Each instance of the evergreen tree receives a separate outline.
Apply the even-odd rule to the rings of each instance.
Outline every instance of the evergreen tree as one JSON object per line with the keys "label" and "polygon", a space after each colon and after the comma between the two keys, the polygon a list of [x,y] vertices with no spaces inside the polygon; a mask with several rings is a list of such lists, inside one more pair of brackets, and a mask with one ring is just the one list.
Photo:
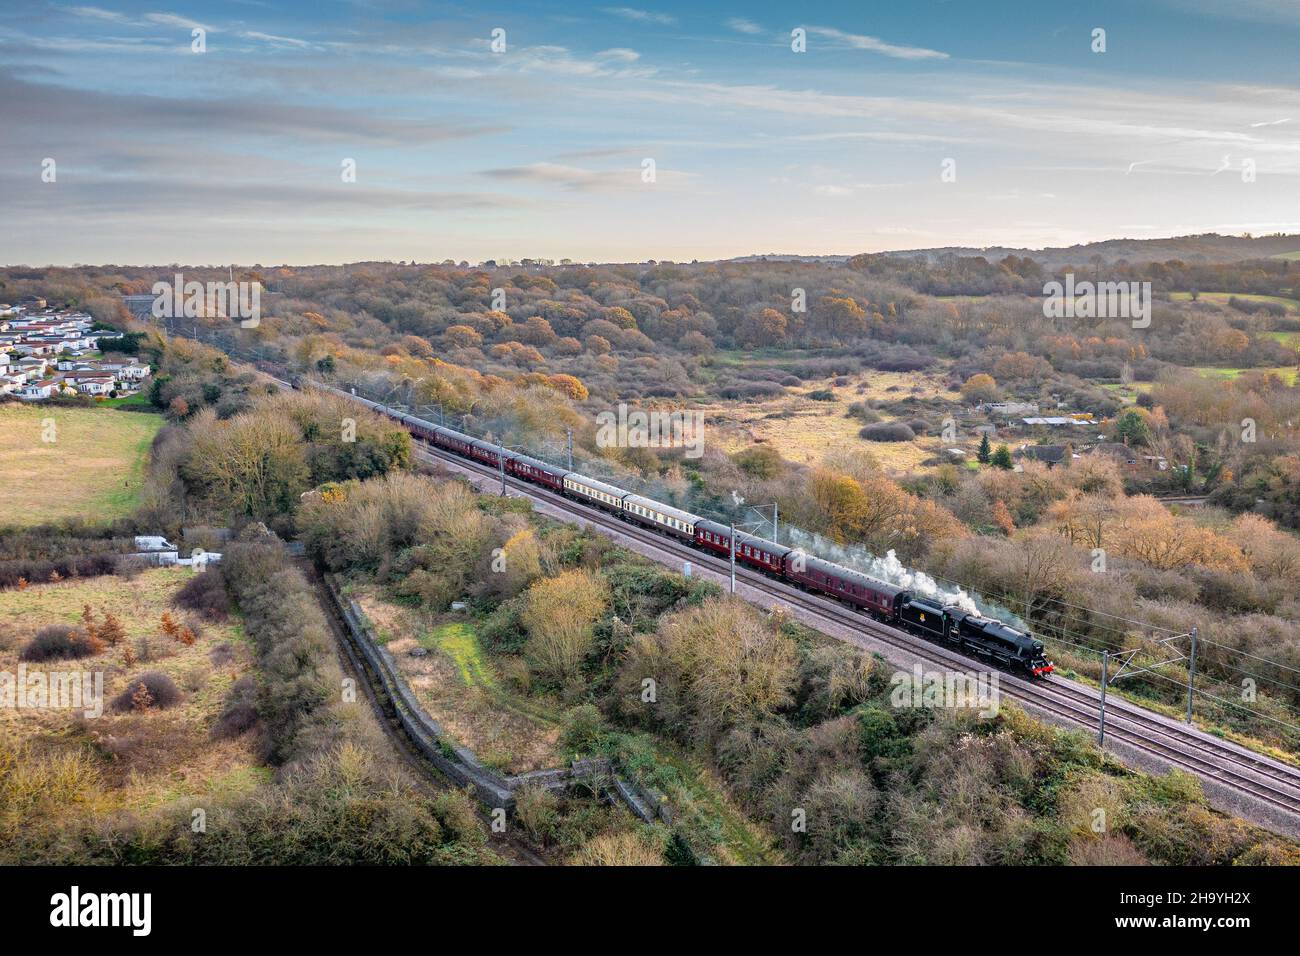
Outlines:
{"label": "evergreen tree", "polygon": [[982,437],[977,455],[978,461],[982,464],[989,464],[991,459],[991,446],[988,434],[986,432]]}
{"label": "evergreen tree", "polygon": [[1007,470],[1012,469],[1013,463],[1010,450],[1008,446],[1004,444],[998,446],[997,450],[992,454],[991,463],[997,467]]}

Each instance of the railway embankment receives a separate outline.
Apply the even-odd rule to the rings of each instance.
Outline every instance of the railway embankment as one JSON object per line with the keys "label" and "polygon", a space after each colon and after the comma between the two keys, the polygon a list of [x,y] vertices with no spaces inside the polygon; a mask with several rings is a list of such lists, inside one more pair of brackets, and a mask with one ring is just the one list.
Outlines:
{"label": "railway embankment", "polygon": [[535,770],[518,774],[503,774],[486,765],[472,750],[456,742],[450,733],[424,709],[389,650],[382,644],[357,603],[345,595],[336,576],[325,575],[325,590],[345,625],[346,636],[373,684],[391,709],[396,722],[426,760],[457,786],[468,787],[485,808],[513,812],[519,790],[530,787],[559,793],[581,789],[620,801],[645,822],[672,821],[671,809],[661,795],[620,774],[611,761],[602,757],[573,760],[566,766]]}

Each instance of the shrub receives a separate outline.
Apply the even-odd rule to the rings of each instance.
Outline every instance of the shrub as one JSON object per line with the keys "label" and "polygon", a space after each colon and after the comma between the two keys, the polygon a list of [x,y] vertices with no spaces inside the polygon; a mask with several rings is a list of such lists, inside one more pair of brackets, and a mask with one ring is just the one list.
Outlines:
{"label": "shrub", "polygon": [[250,530],[224,552],[224,575],[243,614],[245,628],[257,650],[263,681],[258,709],[267,729],[268,759],[278,764],[327,745],[339,729],[329,718],[327,703],[341,680],[328,625],[315,595],[300,570],[288,560],[280,540]]}
{"label": "shrub", "polygon": [[113,700],[111,709],[118,713],[134,710],[145,710],[153,708],[164,709],[179,703],[181,699],[181,693],[172,679],[166,674],[160,671],[149,671],[132,679],[122,693]]}
{"label": "shrub", "polygon": [[663,852],[633,830],[620,833],[597,836],[570,858],[568,864],[575,866],[655,866],[664,865]]}
{"label": "shrub", "polygon": [[479,639],[485,649],[496,654],[513,654],[522,651],[526,643],[528,635],[521,620],[523,601],[518,599],[503,602],[490,614],[479,631]]}
{"label": "shrub", "polygon": [[104,612],[104,616],[96,631],[97,637],[108,645],[115,647],[127,638],[126,631],[119,618],[111,612]]}
{"label": "shrub", "polygon": [[871,441],[882,442],[892,442],[911,441],[916,437],[916,433],[907,424],[900,422],[885,422],[866,425],[860,432],[860,437]]}
{"label": "shrub", "polygon": [[116,573],[123,558],[121,554],[107,553],[65,556],[45,558],[0,559],[0,588],[14,587],[22,590],[31,582],[50,581],[55,574],[60,578],[102,576]]}
{"label": "shrub", "polygon": [[572,708],[565,713],[563,718],[562,743],[568,752],[578,756],[590,754],[598,748],[604,729],[604,722],[601,713],[597,707],[589,703],[585,703]]}
{"label": "shrub", "polygon": [[221,667],[231,664],[236,658],[236,652],[234,646],[227,641],[212,648],[209,655],[211,661],[214,666]]}
{"label": "shrub", "polygon": [[936,359],[932,356],[905,345],[884,345],[880,343],[868,343],[868,345],[859,351],[869,366],[882,371],[916,371],[934,364]]}
{"label": "shrub", "polygon": [[520,822],[533,840],[540,844],[545,845],[554,833],[559,820],[558,799],[554,793],[541,787],[529,784],[519,789],[516,794],[516,812]]}
{"label": "shrub", "polygon": [[525,594],[521,620],[529,635],[524,652],[535,672],[552,681],[561,682],[577,675],[593,640],[592,626],[609,604],[608,585],[600,576],[584,569],[573,569],[552,578],[539,580]]}
{"label": "shrub", "polygon": [[867,423],[873,423],[879,421],[880,416],[879,413],[865,402],[855,402],[849,406],[846,413],[848,417],[852,417],[857,418]]}
{"label": "shrub", "polygon": [[[620,670],[617,689],[624,716],[664,729],[685,741],[692,730],[696,742],[705,742],[734,725],[768,717],[792,703],[797,676],[795,643],[750,607],[734,599],[711,597],[698,605],[661,618],[655,633],[636,635]],[[657,699],[652,709],[638,703],[645,677],[655,680]]]}
{"label": "shrub", "polygon": [[214,565],[194,576],[173,596],[172,603],[178,607],[193,611],[212,621],[225,621],[230,611],[230,603],[223,575],[218,566]]}
{"label": "shrub", "polygon": [[1068,851],[1069,863],[1078,866],[1136,866],[1147,865],[1149,861],[1145,856],[1128,838],[1121,834],[1105,834],[1099,837],[1076,837],[1069,846]]}
{"label": "shrub", "polygon": [[240,736],[254,725],[258,720],[257,703],[257,685],[251,677],[243,677],[234,683],[229,690],[221,712],[211,731],[211,736],[215,739],[226,739]]}
{"label": "shrub", "polygon": [[967,401],[973,404],[997,401],[1001,395],[1001,391],[993,377],[985,373],[978,373],[971,376],[961,387],[961,392]]}
{"label": "shrub", "polygon": [[96,653],[96,642],[76,628],[66,625],[51,625],[41,629],[23,649],[20,654],[20,660],[30,662],[40,662],[58,659],[75,659],[90,656]]}
{"label": "shrub", "polygon": [[770,444],[760,444],[736,453],[733,458],[738,467],[746,473],[755,477],[765,479],[773,478],[780,474],[783,469],[783,461],[779,451]]}
{"label": "shrub", "polygon": [[783,393],[782,385],[772,381],[759,381],[733,384],[722,387],[719,391],[719,396],[724,399],[752,399],[769,397]]}
{"label": "shrub", "polygon": [[[98,817],[84,826],[24,827],[17,834],[5,830],[8,815],[0,816],[0,863],[31,862],[58,864],[247,865],[254,862],[287,865],[481,865],[501,862],[485,844],[470,798],[458,790],[431,794],[397,771],[398,765],[371,752],[372,741],[334,746],[308,759],[279,783],[225,796],[209,806],[209,818],[220,818],[223,838],[215,841],[193,833],[190,826],[191,807],[177,803]],[[56,758],[21,757],[23,805],[11,800],[12,782],[0,774],[0,807],[16,806],[24,817],[80,803],[97,789],[94,762],[77,752],[47,768]],[[11,763],[10,756],[0,738],[0,767]]]}

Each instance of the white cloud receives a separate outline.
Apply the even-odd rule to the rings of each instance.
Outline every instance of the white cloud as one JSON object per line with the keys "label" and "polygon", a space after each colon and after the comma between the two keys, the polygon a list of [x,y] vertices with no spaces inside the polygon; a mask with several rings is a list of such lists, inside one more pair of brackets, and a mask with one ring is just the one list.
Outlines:
{"label": "white cloud", "polygon": [[675,17],[667,14],[627,7],[618,7],[610,8],[606,7],[603,12],[629,20],[662,25],[671,25],[677,22]]}
{"label": "white cloud", "polygon": [[736,32],[753,35],[759,34],[763,32],[763,28],[758,24],[751,20],[740,17],[733,17],[725,21],[725,25]]}
{"label": "white cloud", "polygon": [[297,48],[308,48],[313,45],[307,41],[295,38],[275,35],[256,31],[246,31],[240,34],[245,38],[270,43],[274,45],[287,46]]}
{"label": "white cloud", "polygon": [[136,27],[143,27],[154,25],[182,28],[188,30],[199,28],[209,32],[216,32],[215,28],[181,15],[169,12],[159,12],[147,13],[137,20],[118,12],[94,6],[74,6],[65,8],[69,13],[80,17]]}
{"label": "white cloud", "polygon": [[82,17],[103,20],[117,23],[128,24],[133,22],[126,16],[117,12],[93,6],[78,6],[66,8],[69,12]]}
{"label": "white cloud", "polygon": [[875,52],[894,58],[911,60],[928,59],[947,59],[950,54],[925,48],[894,45],[870,36],[850,34],[834,28],[818,27],[807,27],[808,33],[831,39],[852,48]]}
{"label": "white cloud", "polygon": [[[644,78],[652,75],[656,72],[653,68],[628,66],[640,58],[636,51],[626,48],[613,48],[602,51],[589,60],[576,57],[565,47],[549,45],[540,45],[517,49],[512,58],[501,66],[508,69],[512,68],[522,72],[536,72],[578,77],[609,77]],[[487,53],[489,63],[497,64],[499,58]]]}
{"label": "white cloud", "polygon": [[173,13],[156,13],[145,14],[144,20],[152,24],[167,26],[178,27],[189,30],[196,29],[202,29],[208,32],[216,32],[215,29],[201,22]]}
{"label": "white cloud", "polygon": [[623,62],[633,62],[639,59],[640,55],[637,51],[627,48],[613,48],[601,51],[596,54],[597,59],[617,60]]}

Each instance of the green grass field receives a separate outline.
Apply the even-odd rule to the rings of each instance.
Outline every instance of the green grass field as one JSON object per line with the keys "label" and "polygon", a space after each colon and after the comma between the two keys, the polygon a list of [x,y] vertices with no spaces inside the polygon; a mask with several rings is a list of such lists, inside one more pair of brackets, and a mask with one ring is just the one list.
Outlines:
{"label": "green grass field", "polygon": [[1290,386],[1296,385],[1298,369],[1294,367],[1278,367],[1255,369],[1209,367],[1198,367],[1193,369],[1203,377],[1217,379],[1232,380],[1249,371],[1269,372],[1274,373]]}
{"label": "green grass field", "polygon": [[[1300,313],[1300,300],[1281,296],[1257,294],[1219,292],[1199,292],[1199,301],[1208,301],[1223,305],[1227,305],[1230,298],[1246,301],[1277,304],[1286,307],[1290,313]],[[1170,292],[1170,300],[1184,302],[1193,300],[1190,292]]]}
{"label": "green grass field", "polygon": [[142,391],[132,395],[120,398],[105,399],[98,403],[102,406],[110,408],[133,407],[145,407],[150,404],[147,392]]}
{"label": "green grass field", "polygon": [[0,525],[31,525],[74,516],[107,521],[127,514],[136,508],[143,485],[144,469],[151,442],[164,421],[160,415],[125,412],[107,408],[60,408],[36,405],[0,405]]}

